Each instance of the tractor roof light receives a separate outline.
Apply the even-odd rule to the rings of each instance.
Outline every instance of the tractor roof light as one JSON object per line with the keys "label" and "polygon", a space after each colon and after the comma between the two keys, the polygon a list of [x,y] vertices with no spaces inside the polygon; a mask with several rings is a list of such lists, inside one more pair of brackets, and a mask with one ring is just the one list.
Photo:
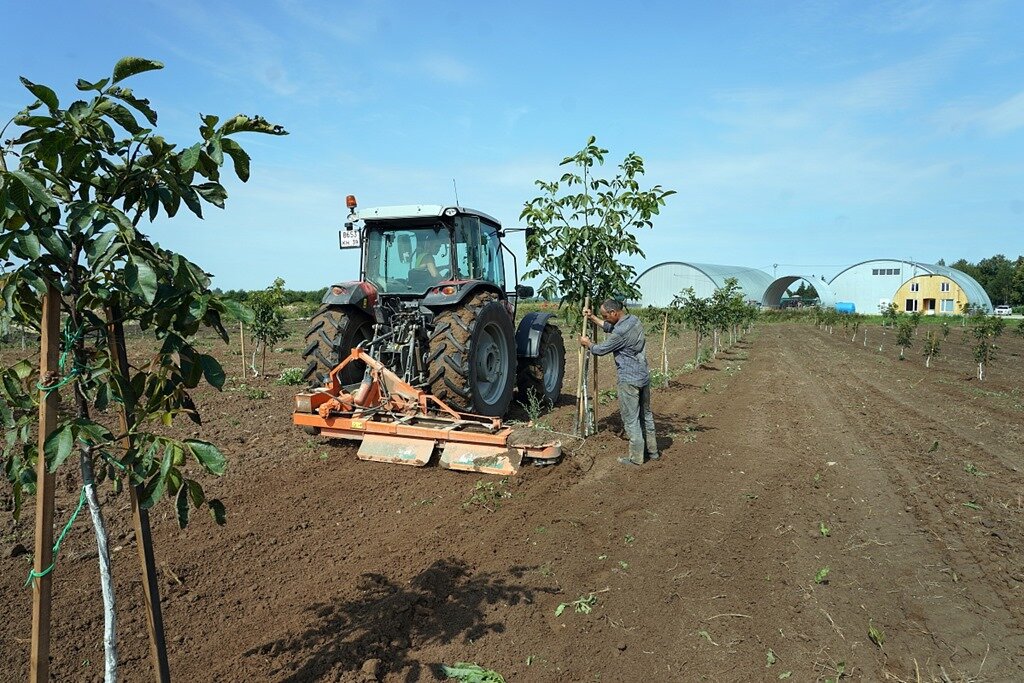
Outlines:
{"label": "tractor roof light", "polygon": [[355,195],[346,195],[346,207],[351,210],[357,209],[357,201]]}
{"label": "tractor roof light", "polygon": [[450,207],[445,209],[443,213],[447,217],[452,217],[456,215],[457,213],[457,209],[453,207]]}

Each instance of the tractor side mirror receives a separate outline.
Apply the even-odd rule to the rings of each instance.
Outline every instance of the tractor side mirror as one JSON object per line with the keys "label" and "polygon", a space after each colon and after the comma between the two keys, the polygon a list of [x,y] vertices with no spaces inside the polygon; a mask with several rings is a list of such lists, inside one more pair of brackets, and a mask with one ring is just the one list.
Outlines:
{"label": "tractor side mirror", "polygon": [[534,296],[534,288],[530,286],[520,284],[516,286],[516,296],[522,299],[525,298],[529,298]]}

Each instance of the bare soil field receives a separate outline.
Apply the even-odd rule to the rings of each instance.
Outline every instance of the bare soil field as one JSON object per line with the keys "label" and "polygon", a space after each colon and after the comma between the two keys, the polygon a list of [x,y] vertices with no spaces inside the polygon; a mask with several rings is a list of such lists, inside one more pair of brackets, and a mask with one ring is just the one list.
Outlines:
{"label": "bare soil field", "polygon": [[[211,341],[229,375],[226,392],[196,391],[203,427],[183,423],[175,428],[221,445],[231,460],[227,476],[203,484],[229,508],[226,528],[198,515],[187,530],[178,530],[172,504],[154,509],[154,534],[173,679],[198,681],[444,681],[441,665],[467,660],[502,673],[508,681],[827,681],[1024,681],[1024,339],[1008,333],[985,382],[979,382],[962,332],[956,328],[930,370],[914,347],[905,362],[879,327],[869,328],[867,344],[805,324],[763,325],[707,367],[679,374],[652,395],[663,458],[636,469],[615,462],[626,449],[614,400],[600,407],[600,434],[583,442],[564,434],[565,458],[555,467],[530,467],[511,479],[357,461],[353,445],[308,436],[289,424],[294,387],[240,377],[240,356]],[[102,611],[93,535],[83,515],[63,546],[54,580],[52,667],[54,680],[102,680]],[[0,680],[27,678],[32,596],[23,585],[31,563],[18,547],[32,548],[33,510],[29,501],[18,526],[6,512],[0,524]],[[105,502],[114,547],[123,681],[150,680],[145,621],[127,497],[108,494]],[[543,419],[556,433],[572,431],[574,372],[569,372],[561,404]],[[63,526],[78,500],[77,476],[66,474],[60,480],[55,519]],[[299,365],[299,332],[269,358],[274,372]],[[692,340],[671,339],[672,366],[680,367],[693,356]],[[604,362],[601,382],[611,388],[613,366]],[[566,333],[570,365],[575,361],[573,334]]]}

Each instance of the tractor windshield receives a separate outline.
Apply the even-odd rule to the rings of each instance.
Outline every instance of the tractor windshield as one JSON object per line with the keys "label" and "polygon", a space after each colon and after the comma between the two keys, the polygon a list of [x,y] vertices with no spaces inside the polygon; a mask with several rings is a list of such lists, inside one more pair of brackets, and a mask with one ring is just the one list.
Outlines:
{"label": "tractor windshield", "polygon": [[451,259],[452,250],[451,233],[442,223],[427,227],[414,227],[406,229],[397,229],[392,226],[385,227],[370,226],[367,232],[365,277],[383,293],[402,294],[424,294],[428,288],[452,276]]}

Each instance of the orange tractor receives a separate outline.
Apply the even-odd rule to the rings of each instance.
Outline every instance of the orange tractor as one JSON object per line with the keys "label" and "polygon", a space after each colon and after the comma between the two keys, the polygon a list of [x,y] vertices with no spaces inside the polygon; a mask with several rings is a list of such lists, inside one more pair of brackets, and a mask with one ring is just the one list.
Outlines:
{"label": "orange tractor", "polygon": [[518,301],[533,294],[532,287],[518,285],[506,291],[505,256],[509,256],[518,281],[516,257],[502,241],[505,232],[497,220],[481,212],[457,206],[416,205],[358,210],[353,196],[347,199],[351,213],[340,236],[340,247],[361,249],[360,280],[331,285],[310,325],[303,354],[312,388],[297,395],[293,422],[313,433],[361,441],[359,458],[416,465],[427,465],[436,449],[441,451],[440,466],[503,474],[516,472],[525,456],[549,463],[561,455],[558,443],[517,443],[512,429],[501,423],[517,390],[521,401],[554,404],[561,392],[565,363],[563,336],[548,313],[530,312],[514,327]]}

